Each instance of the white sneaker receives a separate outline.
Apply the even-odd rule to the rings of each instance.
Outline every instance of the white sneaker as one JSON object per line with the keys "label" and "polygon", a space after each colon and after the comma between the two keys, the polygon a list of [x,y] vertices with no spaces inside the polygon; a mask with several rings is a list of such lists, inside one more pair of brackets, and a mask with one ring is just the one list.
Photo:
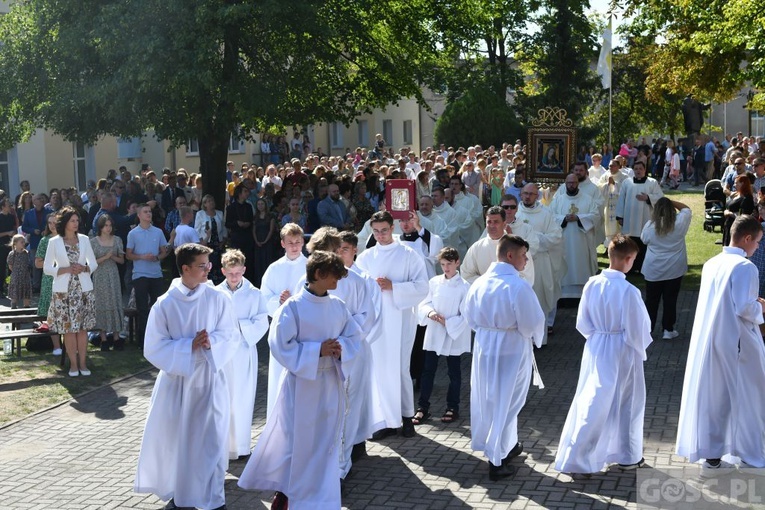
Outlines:
{"label": "white sneaker", "polygon": [[736,466],[725,461],[721,461],[717,466],[713,466],[706,461],[701,464],[701,471],[700,476],[705,478],[709,478],[727,475],[736,471]]}
{"label": "white sneaker", "polygon": [[62,349],[60,348],[56,349],[55,348],[52,352],[52,355],[57,356],[62,355]]}
{"label": "white sneaker", "polygon": [[74,371],[69,371],[68,375],[71,377],[78,377],[80,374],[78,370],[72,370]]}
{"label": "white sneaker", "polygon": [[671,340],[676,338],[679,336],[679,332],[676,330],[671,331],[663,330],[663,334],[662,339],[667,340]]}
{"label": "white sneaker", "polygon": [[765,476],[765,468],[759,467],[754,466],[747,463],[742,460],[739,465],[739,469],[746,470],[747,474],[752,474],[756,476]]}
{"label": "white sneaker", "polygon": [[91,371],[86,369],[79,371],[82,376],[89,376],[91,375]]}

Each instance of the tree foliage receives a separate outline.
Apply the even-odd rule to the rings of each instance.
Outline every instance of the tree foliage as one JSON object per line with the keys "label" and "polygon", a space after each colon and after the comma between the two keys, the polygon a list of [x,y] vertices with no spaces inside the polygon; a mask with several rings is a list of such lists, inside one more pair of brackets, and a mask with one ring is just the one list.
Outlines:
{"label": "tree foliage", "polygon": [[407,97],[420,98],[424,73],[435,66],[436,43],[428,26],[425,0],[400,1],[388,0],[84,0],[75,2],[31,0],[15,3],[0,23],[0,72],[5,79],[0,84],[0,125],[6,125],[4,143],[18,141],[32,125],[50,129],[70,140],[93,142],[103,135],[133,136],[150,127],[177,146],[197,137],[204,184],[222,202],[225,163],[231,130],[240,125],[243,133],[275,124],[287,125],[339,120],[348,122],[359,114]]}
{"label": "tree foliage", "polygon": [[490,86],[470,88],[463,96],[449,104],[436,124],[434,133],[437,144],[443,144],[456,147],[461,146],[465,147],[478,143],[487,146],[491,145],[500,146],[505,142],[525,137],[521,126],[512,108],[508,105],[503,96],[498,96]]}

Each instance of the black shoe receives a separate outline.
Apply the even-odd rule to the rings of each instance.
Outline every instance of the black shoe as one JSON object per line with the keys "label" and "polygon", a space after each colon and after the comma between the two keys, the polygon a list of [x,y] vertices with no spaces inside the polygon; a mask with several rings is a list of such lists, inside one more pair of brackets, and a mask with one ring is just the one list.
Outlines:
{"label": "black shoe", "polygon": [[215,510],[227,510],[227,508],[225,504],[221,506],[214,509]]}
{"label": "black shoe", "polygon": [[194,507],[181,507],[177,506],[174,502],[174,499],[170,498],[172,499],[164,506],[164,510],[194,510]]}
{"label": "black shoe", "polygon": [[516,470],[513,466],[505,465],[495,466],[489,461],[489,477],[491,481],[497,481],[515,475]]}
{"label": "black shoe", "polygon": [[288,510],[288,498],[284,493],[277,491],[274,496],[272,502],[271,506],[271,510]]}
{"label": "black shoe", "polygon": [[113,346],[115,351],[124,351],[125,346],[125,342],[124,339],[119,338],[121,339],[116,340],[113,342]]}
{"label": "black shoe", "polygon": [[351,460],[353,464],[358,461],[363,457],[367,456],[366,446],[366,442],[360,442],[362,443],[355,444],[352,449],[351,456]]}
{"label": "black shoe", "polygon": [[402,417],[402,421],[403,423],[401,431],[403,437],[410,438],[415,436],[416,434],[413,422],[411,417]]}
{"label": "black shoe", "polygon": [[636,463],[630,464],[618,464],[618,468],[623,471],[629,471],[637,469],[642,467],[645,466],[645,460],[646,459],[642,458]]}
{"label": "black shoe", "polygon": [[523,451],[523,444],[520,442],[518,442],[515,447],[513,447],[506,457],[502,460],[503,465],[506,464],[514,458],[520,455]]}
{"label": "black shoe", "polygon": [[390,436],[396,435],[396,429],[390,428],[385,428],[380,430],[379,430],[373,434],[371,439],[374,441],[379,441],[386,438]]}

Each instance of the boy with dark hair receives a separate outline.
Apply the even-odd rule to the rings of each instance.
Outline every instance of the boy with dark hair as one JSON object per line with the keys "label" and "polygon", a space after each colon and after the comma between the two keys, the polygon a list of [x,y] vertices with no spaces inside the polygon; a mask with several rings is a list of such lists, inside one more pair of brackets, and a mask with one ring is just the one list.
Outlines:
{"label": "boy with dark hair", "polygon": [[306,266],[306,284],[299,293],[287,299],[276,312],[270,328],[268,341],[273,355],[286,371],[280,380],[277,399],[251,457],[239,480],[239,486],[245,489],[276,490],[272,508],[286,509],[288,505],[295,508],[341,508],[339,450],[345,408],[344,400],[342,360],[353,360],[359,348],[360,330],[343,301],[327,292],[336,289],[339,280],[348,274],[339,255],[323,251],[314,251],[308,259]]}
{"label": "boy with dark hair", "polygon": [[181,275],[157,301],[149,313],[144,346],[144,357],[160,370],[153,391],[140,452],[134,490],[140,493],[152,493],[163,499],[171,500],[165,508],[194,507],[205,509],[225,508],[224,480],[228,463],[229,415],[229,393],[227,381],[222,369],[232,358],[240,341],[236,319],[229,299],[206,283],[210,267],[209,258],[210,248],[190,243],[179,246],[176,256]]}
{"label": "boy with dark hair", "polygon": [[447,394],[447,408],[440,420],[445,423],[451,423],[459,418],[459,406],[461,386],[461,354],[470,352],[471,331],[462,313],[465,297],[471,285],[460,277],[458,270],[460,263],[459,254],[455,248],[445,246],[436,257],[444,274],[430,278],[428,295],[418,307],[418,317],[420,326],[427,326],[424,339],[424,364],[421,379],[421,392],[413,422],[416,426],[429,419],[430,398],[438,363],[439,356],[446,357],[450,382]]}
{"label": "boy with dark hair", "polygon": [[755,252],[763,235],[762,227],[754,216],[743,215],[736,218],[731,228],[731,242],[722,252],[704,264],[686,368],[679,419],[676,452],[694,462],[705,459],[701,466],[701,476],[721,476],[737,469],[733,464],[720,460],[724,455],[741,458],[741,467],[765,468],[765,437],[762,432],[762,425],[765,421],[765,347],[758,325],[762,324],[765,311],[765,300],[758,296],[758,270],[748,258]]}
{"label": "boy with dark hair", "polygon": [[584,288],[578,311],[576,328],[586,339],[577,389],[563,429],[555,464],[557,470],[585,478],[612,463],[618,463],[621,470],[631,470],[643,466],[643,428],[645,404],[645,381],[643,367],[647,347],[652,342],[650,322],[640,291],[626,280],[626,274],[630,271],[639,251],[637,244],[629,237],[618,233],[608,244],[609,268],[598,275],[590,277]]}

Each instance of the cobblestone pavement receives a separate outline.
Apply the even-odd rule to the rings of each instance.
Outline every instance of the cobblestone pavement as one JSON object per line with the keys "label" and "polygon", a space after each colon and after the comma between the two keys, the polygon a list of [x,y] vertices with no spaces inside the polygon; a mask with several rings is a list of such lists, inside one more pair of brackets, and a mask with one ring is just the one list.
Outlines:
{"label": "cobblestone pavement", "polygon": [[[583,343],[574,327],[576,307],[560,308],[550,344],[536,354],[546,389],[531,388],[527,403],[519,419],[519,434],[526,452],[513,462],[519,469],[510,481],[489,482],[486,459],[470,450],[469,407],[469,355],[464,358],[461,418],[448,426],[437,420],[443,410],[447,381],[445,364],[440,365],[432,400],[435,419],[418,427],[416,438],[392,437],[381,443],[368,443],[369,456],[357,462],[343,487],[343,506],[350,509],[537,508],[595,509],[606,508],[636,508],[635,473],[604,473],[584,482],[574,482],[569,476],[556,472],[552,466],[559,437],[575,389]],[[132,487],[146,411],[156,372],[152,370],[100,389],[0,429],[0,509],[154,509],[163,507],[157,497],[133,493]],[[649,350],[646,364],[647,398],[645,425],[645,459],[649,465],[661,469],[686,462],[673,454],[686,354],[697,296],[695,292],[681,292],[678,308],[680,339],[662,342],[659,335]],[[261,508],[270,505],[271,492],[244,492],[235,483],[245,464],[242,460],[231,463],[226,483],[228,509]],[[261,370],[253,433],[253,445],[264,425],[267,345],[261,341]]]}

